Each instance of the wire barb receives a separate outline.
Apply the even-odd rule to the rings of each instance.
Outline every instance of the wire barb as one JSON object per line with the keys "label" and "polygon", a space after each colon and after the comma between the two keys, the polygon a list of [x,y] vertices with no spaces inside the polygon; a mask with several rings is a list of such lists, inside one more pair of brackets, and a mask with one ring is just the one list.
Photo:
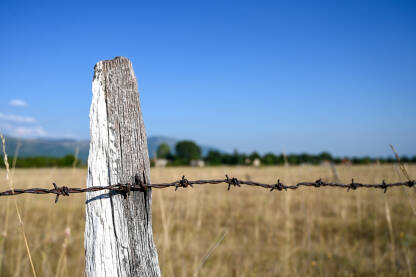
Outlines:
{"label": "wire barb", "polygon": [[383,190],[384,188],[384,193],[388,192],[387,191],[388,186],[385,182],[385,180],[383,180],[381,186],[380,186]]}
{"label": "wire barb", "polygon": [[227,174],[226,177],[225,183],[228,183],[228,189],[226,190],[230,190],[231,186],[231,185],[241,187],[240,182],[237,178],[232,177],[231,180],[228,176]]}
{"label": "wire barb", "polygon": [[140,191],[145,192],[148,190],[148,185],[147,187],[144,183],[146,182],[144,182],[140,179],[138,174],[136,174],[135,177],[135,185],[138,186]]}
{"label": "wire barb", "polygon": [[318,188],[322,185],[324,185],[324,183],[323,183],[321,178],[317,180],[316,180],[314,184],[314,186]]}
{"label": "wire barb", "polygon": [[184,175],[183,175],[181,180],[178,181],[175,185],[175,191],[180,187],[181,187],[185,188],[189,186],[193,188],[192,182],[191,184],[187,179],[186,179]]}
{"label": "wire barb", "polygon": [[349,193],[350,189],[355,190],[357,189],[357,185],[359,184],[355,183],[354,184],[354,180],[353,177],[350,185],[349,185],[347,190]]}
{"label": "wire barb", "polygon": [[65,196],[69,196],[69,188],[66,186],[59,187],[55,184],[57,183],[53,183],[54,188],[51,193],[55,193],[56,194],[55,203],[57,203],[59,199],[60,194],[61,195]]}
{"label": "wire barb", "polygon": [[275,189],[278,189],[276,190],[280,191],[284,189],[286,191],[287,191],[287,187],[285,186],[281,183],[280,184],[280,179],[278,179],[277,183],[271,186],[273,187],[269,190],[272,191]]}

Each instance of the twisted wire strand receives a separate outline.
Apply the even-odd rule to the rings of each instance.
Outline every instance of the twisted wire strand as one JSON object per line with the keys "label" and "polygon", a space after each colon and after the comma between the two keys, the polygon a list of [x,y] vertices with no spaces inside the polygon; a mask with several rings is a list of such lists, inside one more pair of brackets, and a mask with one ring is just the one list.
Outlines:
{"label": "twisted wire strand", "polygon": [[225,179],[197,180],[188,180],[184,176],[179,180],[167,183],[144,184],[136,174],[134,183],[119,184],[104,186],[96,186],[85,188],[81,188],[62,186],[60,187],[53,183],[53,189],[42,188],[14,189],[0,192],[0,196],[9,196],[23,194],[56,194],[55,204],[57,202],[60,196],[69,196],[70,194],[92,192],[108,190],[108,192],[116,192],[124,194],[125,196],[129,195],[131,191],[145,191],[150,188],[160,189],[165,188],[174,187],[175,191],[179,188],[193,187],[193,185],[216,184],[224,183],[228,185],[227,191],[234,187],[240,187],[243,185],[257,187],[261,187],[266,189],[280,191],[295,190],[301,187],[311,187],[318,188],[322,187],[341,188],[349,190],[355,190],[361,188],[383,189],[385,194],[388,188],[405,186],[410,188],[416,185],[416,180],[410,180],[405,182],[387,183],[383,180],[380,184],[366,184],[355,182],[353,178],[350,184],[346,184],[331,182],[326,182],[321,179],[319,179],[313,182],[300,182],[294,185],[286,185],[280,182],[279,178],[275,184],[269,184],[251,181],[240,180],[234,177],[230,178],[227,174]]}

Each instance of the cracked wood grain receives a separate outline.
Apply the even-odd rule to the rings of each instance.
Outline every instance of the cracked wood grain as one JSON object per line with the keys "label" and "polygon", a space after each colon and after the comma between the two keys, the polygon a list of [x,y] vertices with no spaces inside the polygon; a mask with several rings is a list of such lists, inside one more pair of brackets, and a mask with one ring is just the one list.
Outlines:
{"label": "cracked wood grain", "polygon": [[[90,114],[90,128],[91,138],[88,165],[87,187],[133,182],[136,173],[144,183],[150,183],[150,166],[148,154],[146,134],[140,107],[137,83],[131,62],[127,58],[117,57],[112,60],[98,62],[95,67],[92,88],[93,93]],[[86,204],[85,248],[86,260],[86,276],[160,276],[157,252],[153,241],[151,209],[151,188],[147,192],[133,191],[128,197],[116,192],[100,191],[87,193]]]}

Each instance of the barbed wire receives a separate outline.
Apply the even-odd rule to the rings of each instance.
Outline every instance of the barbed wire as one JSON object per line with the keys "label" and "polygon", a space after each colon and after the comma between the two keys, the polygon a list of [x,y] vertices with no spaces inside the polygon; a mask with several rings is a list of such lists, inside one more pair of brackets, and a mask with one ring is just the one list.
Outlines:
{"label": "barbed wire", "polygon": [[59,196],[69,196],[70,194],[92,192],[107,190],[110,192],[115,192],[124,194],[126,198],[132,191],[146,191],[150,188],[155,188],[160,189],[165,188],[174,187],[175,191],[179,188],[193,187],[193,185],[214,184],[218,184],[223,183],[228,184],[227,190],[230,190],[232,186],[237,187],[241,187],[243,185],[265,188],[271,190],[269,191],[295,190],[301,187],[312,187],[316,188],[327,187],[331,187],[344,188],[348,190],[355,190],[361,188],[366,188],[383,189],[385,194],[388,188],[404,186],[411,188],[416,184],[416,180],[410,180],[405,182],[387,183],[383,180],[381,184],[366,184],[355,182],[353,178],[350,184],[346,184],[331,182],[326,182],[321,179],[319,179],[313,182],[300,182],[295,185],[285,185],[278,179],[276,184],[269,184],[251,181],[240,180],[234,177],[229,178],[227,174],[225,179],[199,180],[187,180],[184,175],[180,180],[169,183],[149,184],[144,184],[136,174],[134,183],[118,184],[106,186],[96,186],[85,188],[73,188],[65,186],[58,187],[55,182],[52,189],[43,188],[13,189],[1,192],[0,191],[0,196],[9,196],[23,194],[56,194],[55,204],[59,200]]}

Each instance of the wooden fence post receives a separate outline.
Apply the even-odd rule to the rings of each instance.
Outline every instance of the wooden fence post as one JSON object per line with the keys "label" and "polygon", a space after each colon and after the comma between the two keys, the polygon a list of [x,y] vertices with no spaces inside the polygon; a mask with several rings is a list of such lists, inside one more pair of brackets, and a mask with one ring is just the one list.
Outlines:
{"label": "wooden fence post", "polygon": [[[90,115],[90,131],[91,137],[88,167],[87,187],[98,186],[103,186],[129,182],[133,183],[136,173],[144,183],[150,182],[150,168],[147,145],[147,140],[140,107],[137,83],[131,62],[127,58],[117,57],[112,60],[101,61],[96,64],[92,85],[93,94]],[[147,192],[133,191],[127,196],[114,192],[110,193],[101,191],[87,193],[86,204],[85,248],[86,276],[160,276],[157,252],[153,242],[151,207],[151,188]]]}

